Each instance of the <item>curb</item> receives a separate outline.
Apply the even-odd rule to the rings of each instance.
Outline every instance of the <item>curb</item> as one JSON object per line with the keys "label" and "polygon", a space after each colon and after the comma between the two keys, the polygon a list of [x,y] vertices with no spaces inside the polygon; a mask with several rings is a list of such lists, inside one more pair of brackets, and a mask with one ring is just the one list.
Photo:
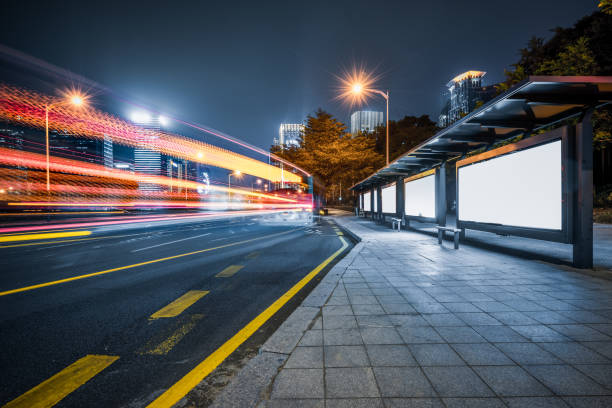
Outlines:
{"label": "curb", "polygon": [[344,233],[349,236],[357,243],[361,242],[362,238],[354,232],[346,227],[343,223],[339,222],[338,221],[339,216],[333,216],[331,217],[330,217],[334,222],[343,232]]}
{"label": "curb", "polygon": [[276,376],[281,370],[291,353],[298,344],[305,332],[315,325],[317,320],[322,315],[322,308],[327,302],[343,274],[363,247],[360,237],[349,231],[344,227],[340,228],[357,242],[355,246],[329,270],[327,274],[303,301],[267,340],[260,348],[257,355],[251,359],[247,363],[223,389],[216,397],[210,407],[219,408],[229,407],[238,408],[250,408],[264,406],[265,402],[271,391],[271,387]]}

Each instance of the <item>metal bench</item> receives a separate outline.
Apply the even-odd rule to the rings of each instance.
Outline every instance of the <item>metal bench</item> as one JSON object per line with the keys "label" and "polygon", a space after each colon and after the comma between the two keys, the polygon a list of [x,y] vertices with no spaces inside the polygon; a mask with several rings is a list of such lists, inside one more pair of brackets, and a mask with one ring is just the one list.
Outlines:
{"label": "metal bench", "polygon": [[392,225],[392,229],[395,229],[396,224],[397,226],[397,231],[399,232],[401,228],[402,219],[401,218],[397,218],[393,217],[391,219]]}
{"label": "metal bench", "polygon": [[462,231],[463,230],[452,227],[440,226],[436,226],[436,227],[438,231],[438,242],[441,246],[444,232],[452,232],[454,235],[453,239],[454,241],[454,249],[458,249],[459,247],[459,239]]}

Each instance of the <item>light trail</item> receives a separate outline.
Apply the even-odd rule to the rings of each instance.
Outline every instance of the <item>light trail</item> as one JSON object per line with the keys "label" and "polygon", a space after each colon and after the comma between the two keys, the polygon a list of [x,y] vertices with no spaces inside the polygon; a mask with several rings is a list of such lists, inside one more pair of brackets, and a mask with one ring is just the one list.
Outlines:
{"label": "light trail", "polygon": [[[203,219],[219,217],[255,215],[263,215],[283,212],[283,210],[243,210],[241,211],[223,211],[211,213],[185,215],[169,214],[159,215],[144,219],[140,218],[133,219],[124,217],[120,220],[92,222],[82,222],[61,224],[14,227],[10,227],[0,228],[0,233],[31,232],[45,230],[80,228],[135,223],[144,223],[160,221],[179,220]],[[299,211],[299,210],[287,208],[286,211]]]}
{"label": "light trail", "polygon": [[[76,109],[66,105],[56,107],[49,112],[49,129],[72,135],[98,139],[102,140],[105,135],[117,143],[133,147],[138,147],[146,143],[147,148],[178,158],[244,173],[276,182],[300,183],[303,179],[296,174],[245,156],[199,141],[182,137],[162,131],[143,128],[91,107]],[[51,97],[32,91],[8,85],[0,85],[0,118],[15,123],[44,129],[45,117],[45,106],[51,105],[55,101]]]}

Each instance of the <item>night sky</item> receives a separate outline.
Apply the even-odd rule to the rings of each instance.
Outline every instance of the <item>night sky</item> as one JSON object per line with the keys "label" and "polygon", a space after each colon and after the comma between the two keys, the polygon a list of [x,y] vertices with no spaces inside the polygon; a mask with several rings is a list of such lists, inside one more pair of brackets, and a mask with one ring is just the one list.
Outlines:
{"label": "night sky", "polygon": [[[347,122],[351,109],[334,99],[338,84],[334,76],[356,64],[366,66],[382,75],[377,87],[391,90],[391,119],[411,115],[429,114],[436,121],[441,106],[443,85],[455,75],[469,69],[488,71],[485,84],[503,80],[503,69],[518,59],[518,51],[533,35],[549,37],[551,28],[570,25],[583,16],[596,10],[597,0],[375,1],[208,1],[45,1],[3,0],[0,15],[0,43],[72,71],[147,103],[163,112],[206,125],[267,149],[276,135],[280,122],[300,122],[320,106]],[[381,99],[370,104],[371,108],[384,108]]]}

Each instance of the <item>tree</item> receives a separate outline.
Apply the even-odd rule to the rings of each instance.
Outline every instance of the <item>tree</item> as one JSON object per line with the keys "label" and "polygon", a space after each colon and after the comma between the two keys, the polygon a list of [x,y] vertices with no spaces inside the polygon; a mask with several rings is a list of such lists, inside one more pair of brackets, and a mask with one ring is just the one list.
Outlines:
{"label": "tree", "polygon": [[[390,161],[394,160],[411,149],[435,134],[438,130],[436,123],[430,120],[428,115],[417,116],[406,116],[402,119],[397,121],[390,120],[389,124],[390,132],[389,151]],[[376,144],[376,151],[382,155],[386,155],[386,134],[384,126],[379,126],[367,137],[374,137]]]}
{"label": "tree", "polygon": [[[584,17],[568,28],[555,28],[553,37],[546,41],[536,37],[532,38],[524,49],[520,50],[520,58],[518,62],[512,65],[513,69],[505,71],[506,81],[496,86],[497,91],[501,93],[525,79],[530,75],[612,75],[612,0],[602,0],[599,5],[600,11]],[[595,160],[595,176],[596,188],[600,189],[611,182],[609,159],[612,146],[612,108],[607,106],[597,110],[593,116],[593,121]]]}
{"label": "tree", "polygon": [[593,53],[588,46],[588,41],[586,37],[581,37],[574,43],[568,44],[563,50],[559,52],[556,58],[544,60],[535,70],[535,75],[592,75],[600,71],[598,67]]}
{"label": "tree", "polygon": [[327,189],[327,198],[329,202],[332,197],[337,197],[341,187],[343,197],[350,197],[349,187],[366,177],[384,165],[384,159],[375,149],[376,141],[373,137],[366,135],[360,135],[353,137],[346,132],[346,126],[328,113],[320,109],[315,114],[308,116],[304,132],[299,141],[299,146],[281,149],[273,146],[271,151],[281,157],[292,162],[308,171],[324,183]]}

